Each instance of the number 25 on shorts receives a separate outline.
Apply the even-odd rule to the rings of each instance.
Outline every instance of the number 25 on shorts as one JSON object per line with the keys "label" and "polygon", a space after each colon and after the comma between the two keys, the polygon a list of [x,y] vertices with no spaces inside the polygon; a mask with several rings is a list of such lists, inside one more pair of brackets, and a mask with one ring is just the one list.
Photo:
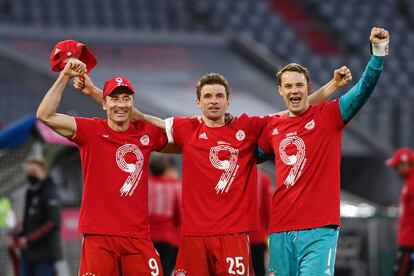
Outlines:
{"label": "number 25 on shorts", "polygon": [[245,275],[245,266],[243,262],[243,257],[239,256],[234,258],[228,257],[227,256],[226,261],[229,265],[228,269],[228,273],[232,275]]}

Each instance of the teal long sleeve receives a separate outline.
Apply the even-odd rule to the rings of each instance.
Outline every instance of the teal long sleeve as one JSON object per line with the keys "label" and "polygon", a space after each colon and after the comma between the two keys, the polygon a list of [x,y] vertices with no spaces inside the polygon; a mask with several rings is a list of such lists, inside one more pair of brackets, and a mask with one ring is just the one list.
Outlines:
{"label": "teal long sleeve", "polygon": [[353,87],[345,94],[340,97],[339,104],[341,116],[344,123],[348,123],[354,116],[362,107],[373,92],[381,73],[383,70],[384,61],[384,57],[372,56],[361,78],[354,87]]}

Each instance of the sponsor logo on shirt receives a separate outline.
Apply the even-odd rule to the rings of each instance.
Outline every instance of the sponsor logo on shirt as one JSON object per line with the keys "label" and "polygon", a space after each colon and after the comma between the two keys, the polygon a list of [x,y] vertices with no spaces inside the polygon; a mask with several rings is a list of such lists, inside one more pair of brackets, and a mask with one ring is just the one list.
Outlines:
{"label": "sponsor logo on shirt", "polygon": [[147,135],[145,135],[141,137],[140,140],[141,144],[146,146],[147,145],[149,144],[150,140],[149,136]]}
{"label": "sponsor logo on shirt", "polygon": [[310,130],[314,128],[315,127],[315,123],[313,119],[312,120],[307,123],[306,122],[305,129],[306,129]]}
{"label": "sponsor logo on shirt", "polygon": [[199,135],[199,139],[203,139],[207,140],[208,138],[206,133],[204,132]]}
{"label": "sponsor logo on shirt", "polygon": [[244,140],[246,136],[244,131],[242,130],[238,130],[236,134],[236,138],[238,141],[242,141]]}

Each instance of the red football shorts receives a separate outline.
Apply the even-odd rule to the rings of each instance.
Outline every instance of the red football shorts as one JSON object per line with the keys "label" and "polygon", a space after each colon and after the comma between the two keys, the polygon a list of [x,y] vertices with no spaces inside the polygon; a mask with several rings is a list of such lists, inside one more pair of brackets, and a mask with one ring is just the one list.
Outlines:
{"label": "red football shorts", "polygon": [[162,276],[163,274],[159,255],[150,239],[142,238],[134,238],[114,236],[85,234],[83,238],[81,254],[79,276],[100,276],[141,275]]}
{"label": "red football shorts", "polygon": [[230,234],[210,236],[182,236],[180,241],[175,272],[175,276],[195,276],[226,275],[253,275],[251,260],[249,241],[247,233]]}

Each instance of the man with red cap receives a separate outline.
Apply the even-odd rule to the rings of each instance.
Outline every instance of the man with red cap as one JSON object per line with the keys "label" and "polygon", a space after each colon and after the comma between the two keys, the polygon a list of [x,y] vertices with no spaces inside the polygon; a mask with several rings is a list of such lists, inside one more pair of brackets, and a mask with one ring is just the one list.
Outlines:
{"label": "man with red cap", "polygon": [[76,143],[80,151],[84,185],[78,229],[83,235],[83,239],[79,275],[163,275],[159,256],[154,248],[149,236],[148,199],[148,169],[150,152],[162,150],[167,143],[164,133],[150,124],[139,121],[131,122],[131,115],[133,107],[134,88],[127,78],[119,76],[106,81],[103,90],[103,107],[107,114],[107,119],[73,117],[56,112],[65,87],[71,78],[83,76],[86,72],[86,65],[78,59],[69,59],[63,70],[38,107],[37,118],[58,133]]}
{"label": "man with red cap", "polygon": [[406,147],[398,149],[390,159],[386,160],[386,165],[394,169],[404,181],[404,183],[401,195],[400,206],[400,214],[398,238],[398,247],[397,260],[394,269],[394,276],[400,276],[413,275],[414,271],[414,151]]}

